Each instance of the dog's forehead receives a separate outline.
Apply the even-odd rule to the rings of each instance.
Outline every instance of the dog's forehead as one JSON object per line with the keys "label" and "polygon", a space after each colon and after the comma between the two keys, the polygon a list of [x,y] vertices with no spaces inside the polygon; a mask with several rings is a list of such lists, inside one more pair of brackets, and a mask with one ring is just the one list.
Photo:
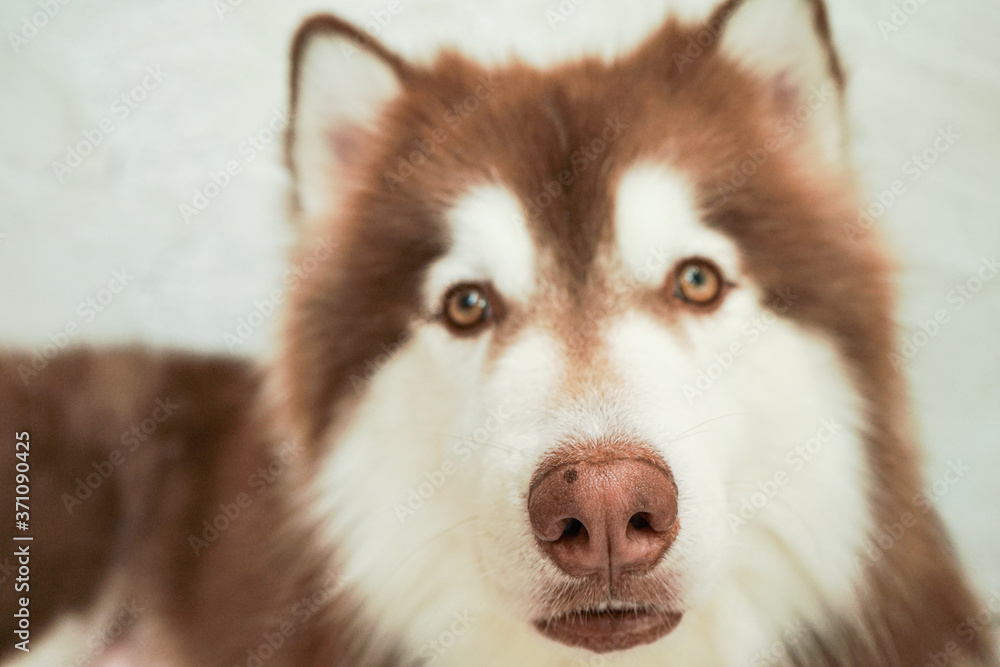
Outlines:
{"label": "dog's forehead", "polygon": [[[495,265],[506,249],[524,248],[530,239],[534,259],[545,258],[569,286],[593,285],[594,271],[607,267],[601,261],[610,252],[619,254],[627,272],[634,273],[652,260],[661,265],[665,249],[691,246],[692,232],[706,232],[705,190],[738,145],[747,123],[737,120],[743,111],[713,102],[694,86],[672,88],[664,72],[638,68],[626,62],[609,64],[588,61],[546,71],[517,65],[490,71],[456,57],[444,60],[420,85],[411,90],[395,117],[394,141],[379,176],[408,172],[399,189],[434,212],[451,246],[468,250],[473,237],[496,254]],[[729,92],[746,99],[755,93],[752,84],[739,91],[734,83]],[[724,268],[736,268],[735,252],[723,251]],[[523,287],[532,276],[505,274]],[[523,251],[511,265],[524,264]]]}
{"label": "dog's forehead", "polygon": [[[621,170],[621,174],[605,187],[611,201],[600,209],[608,217],[598,237],[601,241],[585,250],[597,266],[588,268],[586,284],[592,288],[616,279],[631,288],[659,287],[675,262],[688,257],[710,258],[730,277],[739,272],[739,252],[731,239],[706,225],[693,186],[683,173],[667,164],[640,161]],[[558,197],[572,197],[570,177],[544,191],[546,195],[537,202],[521,200],[507,185],[495,182],[478,183],[459,195],[443,216],[450,241],[447,253],[432,266],[425,296],[432,300],[451,284],[471,280],[491,281],[507,297],[524,300],[536,292],[539,280],[547,280],[551,286],[574,287],[571,276],[563,276],[567,248],[554,246],[532,218],[545,214],[540,205],[551,205]]]}
{"label": "dog's forehead", "polygon": [[[425,185],[450,189],[447,198],[456,202],[452,209],[464,207],[482,195],[467,188],[440,183],[441,178],[453,183],[491,184],[509,193],[506,201],[517,201],[521,218],[506,228],[511,235],[524,227],[537,247],[546,249],[563,268],[578,279],[583,278],[595,255],[599,243],[609,235],[608,221],[611,210],[611,169],[628,149],[624,136],[629,112],[608,97],[607,68],[595,65],[553,73],[517,67],[477,75],[449,95],[442,118],[449,130],[441,146],[442,160],[449,172],[427,172],[440,182]],[[506,223],[516,218],[505,211],[502,216]]]}

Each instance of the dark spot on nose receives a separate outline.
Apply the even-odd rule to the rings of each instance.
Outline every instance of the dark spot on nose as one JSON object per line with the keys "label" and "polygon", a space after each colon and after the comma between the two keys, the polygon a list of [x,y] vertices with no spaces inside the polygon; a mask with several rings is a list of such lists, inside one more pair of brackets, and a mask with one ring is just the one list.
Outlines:
{"label": "dark spot on nose", "polygon": [[528,493],[528,515],[540,549],[565,573],[573,577],[603,576],[615,580],[623,573],[645,573],[655,568],[678,534],[678,493],[672,474],[666,464],[657,464],[644,457],[610,458],[608,452],[596,449],[583,461],[572,460],[544,474]]}

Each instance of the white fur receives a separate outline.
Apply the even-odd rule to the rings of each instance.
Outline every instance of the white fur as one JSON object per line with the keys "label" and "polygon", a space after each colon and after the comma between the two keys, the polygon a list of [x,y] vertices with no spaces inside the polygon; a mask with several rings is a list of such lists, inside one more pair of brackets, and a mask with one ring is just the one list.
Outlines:
{"label": "white fur", "polygon": [[47,630],[43,640],[33,639],[29,644],[30,652],[24,653],[17,651],[4,663],[10,667],[32,667],[70,663],[78,659],[82,649],[86,651],[87,640],[91,638],[91,625],[79,614],[63,616],[54,626]]}
{"label": "white fur", "polygon": [[400,92],[400,84],[393,70],[382,60],[339,35],[315,37],[309,41],[302,58],[296,115],[293,121],[296,137],[292,157],[298,183],[298,195],[307,224],[334,214],[346,190],[342,183],[350,180],[352,172],[349,156],[338,156],[332,148],[333,139],[337,137],[346,140],[353,134],[356,140],[360,134],[374,129],[384,104]]}
{"label": "white fur", "polygon": [[799,0],[754,0],[745,3],[734,13],[722,35],[721,50],[774,85],[788,87],[796,94],[796,106],[788,112],[795,113],[800,107],[811,116],[806,125],[830,162],[841,159],[844,149],[844,137],[839,100],[834,93],[835,87],[828,66],[827,56],[813,27],[813,18],[810,3]]}
{"label": "white fur", "polygon": [[[869,527],[860,403],[832,343],[764,310],[749,276],[740,275],[737,250],[729,240],[702,224],[682,179],[665,166],[641,164],[628,171],[617,192],[616,222],[620,270],[633,273],[641,265],[643,249],[655,247],[672,261],[697,253],[723,266],[738,285],[711,314],[683,313],[680,328],[633,309],[601,322],[603,352],[581,376],[581,361],[558,335],[531,323],[488,364],[492,333],[458,341],[437,323],[423,324],[372,381],[350,423],[340,432],[313,488],[315,513],[343,560],[344,579],[361,593],[376,623],[375,638],[404,637],[410,654],[444,664],[576,664],[590,655],[541,637],[530,623],[545,612],[540,595],[567,580],[538,550],[526,516],[526,491],[537,462],[559,442],[618,434],[637,438],[658,450],[673,470],[679,489],[680,534],[660,566],[677,580],[676,599],[685,616],[678,628],[660,641],[613,656],[619,665],[746,665],[798,622],[823,627],[829,606],[849,613],[855,604],[856,554]],[[491,279],[499,286],[514,286],[521,297],[537,289],[530,239],[523,227],[509,225],[516,202],[505,189],[475,188],[451,211],[452,246],[429,274],[424,291],[436,295],[449,280]],[[785,456],[813,436],[830,416],[841,426],[812,461],[796,470],[751,520],[734,530],[731,519],[742,499],[789,465]],[[694,400],[683,389],[737,341],[744,349],[718,378]],[[565,382],[569,368],[585,384]],[[446,652],[429,643],[447,638]],[[747,327],[764,316],[767,327]]]}
{"label": "white fur", "polygon": [[152,664],[172,667],[186,664],[173,644],[173,636],[163,628],[156,611],[129,594],[127,579],[123,573],[117,573],[97,594],[94,601],[85,609],[61,616],[40,635],[33,631],[29,646],[30,652],[13,651],[4,664],[8,667],[50,667],[54,665],[86,665],[90,667],[130,667],[141,664]]}
{"label": "white fur", "polygon": [[457,201],[446,218],[451,240],[448,252],[431,267],[425,290],[428,305],[433,308],[447,287],[460,282],[491,282],[505,297],[524,300],[530,295],[535,283],[535,248],[527,228],[523,207],[508,189],[499,185],[491,184],[474,187]]}
{"label": "white fur", "polygon": [[615,227],[619,254],[626,270],[634,281],[653,287],[661,285],[665,276],[678,260],[696,256],[712,258],[726,276],[735,276],[739,269],[738,253],[732,241],[702,224],[692,188],[682,175],[662,165],[650,164],[635,165],[623,175],[615,193]]}
{"label": "white fur", "polygon": [[[4,341],[34,347],[73,316],[76,305],[125,256],[144,267],[137,292],[85,328],[80,339],[91,342],[147,342],[226,352],[223,338],[263,295],[280,286],[289,231],[282,215],[286,182],[277,141],[245,168],[229,189],[189,225],[180,224],[176,208],[229,160],[241,158],[236,147],[287,99],[285,50],[292,30],[317,2],[243,3],[221,18],[201,0],[180,0],[167,13],[149,11],[148,5],[106,1],[71,4],[16,56],[9,56],[0,83],[7,97],[22,102],[3,106],[4,126],[20,128],[2,135],[6,174],[3,194],[9,219],[23,222],[2,228],[3,282],[21,287],[3,292],[2,310],[21,315],[0,319]],[[1000,6],[969,0],[925,4],[900,30],[880,35],[879,24],[889,22],[890,6],[865,0],[830,2],[835,30],[850,70],[852,120],[868,198],[888,188],[911,153],[924,149],[937,127],[955,122],[964,138],[876,224],[895,238],[908,277],[901,321],[914,329],[944,303],[942,294],[973,271],[982,248],[997,248],[999,190],[993,184],[1000,127],[995,120],[1000,93],[993,36]],[[452,0],[428,0],[419,4],[403,3],[404,10],[379,37],[408,56],[425,56],[446,42],[485,59],[504,59],[512,51],[531,63],[544,64],[584,52],[614,55],[633,46],[660,23],[672,0],[638,3],[623,13],[620,3],[588,1],[553,30],[544,13],[557,2],[456,3]],[[917,411],[937,472],[948,456],[962,455],[996,471],[1000,458],[994,435],[1000,428],[997,388],[990,375],[1000,349],[967,343],[1000,326],[1000,290],[984,291],[912,365]],[[971,476],[944,499],[941,506],[983,594],[1000,580],[999,535],[983,530],[980,506],[997,495],[993,475]],[[172,74],[166,85],[102,143],[100,150],[63,184],[53,178],[48,164],[108,112],[110,100],[130,89],[145,64],[161,64]],[[345,0],[321,5],[362,25],[386,0]],[[38,11],[36,0],[8,0],[2,6],[15,33],[23,17]],[[260,333],[238,350],[259,356],[269,348],[271,337]],[[940,234],[941,219],[955,220],[954,233]],[[225,90],[217,85],[220,71],[228,72]],[[25,284],[18,277],[29,273],[40,278]],[[942,380],[958,376],[972,379],[959,384]],[[69,64],[64,55],[69,45],[76,55]]]}

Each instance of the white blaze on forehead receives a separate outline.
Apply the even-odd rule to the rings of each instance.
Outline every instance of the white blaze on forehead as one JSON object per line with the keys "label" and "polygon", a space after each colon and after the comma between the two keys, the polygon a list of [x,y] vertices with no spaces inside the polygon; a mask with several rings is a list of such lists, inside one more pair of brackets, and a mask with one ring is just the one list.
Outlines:
{"label": "white blaze on forehead", "polygon": [[619,254],[626,271],[636,281],[654,286],[660,285],[677,260],[696,256],[714,261],[728,278],[735,277],[739,269],[738,253],[735,245],[729,238],[705,225],[698,209],[693,187],[679,174],[662,165],[642,164],[628,170],[619,182],[615,197],[614,221]]}
{"label": "white blaze on forehead", "polygon": [[425,296],[429,304],[435,304],[444,290],[456,283],[463,282],[490,281],[505,298],[524,299],[531,294],[535,281],[535,247],[528,230],[523,208],[517,198],[507,189],[497,184],[477,186],[461,197],[446,216],[450,234],[450,246],[443,257],[431,267],[425,287]]}

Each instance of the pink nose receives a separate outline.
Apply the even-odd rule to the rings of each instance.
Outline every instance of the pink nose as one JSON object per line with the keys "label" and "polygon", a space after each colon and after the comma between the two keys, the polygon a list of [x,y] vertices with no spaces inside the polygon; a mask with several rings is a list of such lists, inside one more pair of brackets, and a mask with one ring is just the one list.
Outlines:
{"label": "pink nose", "polygon": [[677,518],[677,489],[668,466],[643,457],[631,456],[623,457],[598,449],[592,454],[563,461],[550,460],[536,476],[529,493],[528,511],[531,524],[541,547],[558,566],[569,575],[578,576],[602,573],[613,577],[622,572],[641,572],[653,567],[672,544],[679,529]]}

